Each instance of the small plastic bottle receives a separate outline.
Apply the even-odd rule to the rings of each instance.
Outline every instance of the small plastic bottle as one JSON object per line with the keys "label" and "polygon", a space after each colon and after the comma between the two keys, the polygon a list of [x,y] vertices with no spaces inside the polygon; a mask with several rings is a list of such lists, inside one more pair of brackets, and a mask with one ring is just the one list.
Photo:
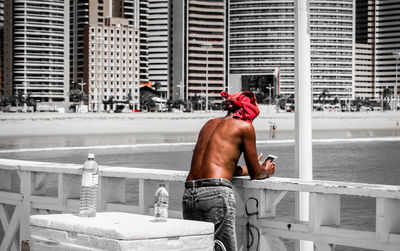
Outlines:
{"label": "small plastic bottle", "polygon": [[168,217],[168,205],[169,195],[167,189],[166,189],[164,184],[160,184],[155,194],[155,195],[154,216],[157,221],[165,221]]}
{"label": "small plastic bottle", "polygon": [[98,199],[98,190],[99,170],[98,166],[95,160],[95,155],[92,153],[88,153],[88,160],[83,164],[83,168],[81,188],[81,192],[79,212],[79,216],[88,217],[95,217],[96,215]]}

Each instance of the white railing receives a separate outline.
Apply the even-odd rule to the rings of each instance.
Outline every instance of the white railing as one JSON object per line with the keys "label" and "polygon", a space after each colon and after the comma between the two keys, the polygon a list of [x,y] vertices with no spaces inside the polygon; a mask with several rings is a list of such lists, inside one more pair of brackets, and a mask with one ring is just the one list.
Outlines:
{"label": "white railing", "polygon": [[[247,177],[234,178],[235,191],[237,198],[237,230],[239,246],[245,251],[247,244],[252,244],[249,250],[287,250],[282,239],[307,240],[313,241],[317,251],[334,250],[334,245],[339,245],[378,250],[400,250],[400,186],[392,186],[324,181],[305,181],[294,179],[272,177],[265,180],[252,181]],[[1,222],[0,235],[4,235],[0,242],[0,250],[20,250],[20,240],[29,240],[29,216],[35,214],[64,213],[73,213],[78,211],[81,179],[81,165],[24,161],[18,160],[0,159],[0,218]],[[101,170],[99,211],[119,211],[146,214],[152,214],[154,193],[159,183],[165,183],[170,194],[170,209],[169,213],[171,217],[181,218],[181,200],[187,171],[177,171],[99,166]],[[340,226],[340,198],[344,195],[352,195],[376,198],[376,231],[366,231],[346,229]],[[310,192],[310,220],[306,222],[296,221],[294,216],[284,218],[276,216],[276,207],[288,192]]]}

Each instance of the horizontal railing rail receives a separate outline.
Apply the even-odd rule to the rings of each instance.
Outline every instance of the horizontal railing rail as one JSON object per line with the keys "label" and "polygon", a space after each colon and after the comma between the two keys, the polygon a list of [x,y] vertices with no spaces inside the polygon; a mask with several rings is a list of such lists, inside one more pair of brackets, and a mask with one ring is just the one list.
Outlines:
{"label": "horizontal railing rail", "polygon": [[[251,180],[247,177],[236,177],[233,182],[237,203],[237,232],[239,245],[242,249],[257,250],[287,250],[283,239],[302,240],[313,241],[317,251],[334,250],[334,245],[339,245],[378,250],[400,250],[400,186],[394,186],[315,180],[308,181],[296,179],[273,177],[263,180]],[[3,236],[0,243],[0,250],[19,250],[21,240],[29,240],[29,216],[35,214],[66,213],[77,213],[79,208],[80,188],[82,165],[72,164],[40,162],[6,159],[0,159],[0,217],[1,221],[0,236]],[[146,214],[152,214],[155,191],[160,183],[164,183],[170,194],[169,216],[181,219],[181,202],[187,171],[181,171],[100,166],[101,174],[99,189],[99,211],[116,211]],[[340,225],[341,197],[349,195],[376,198],[376,231],[367,231],[347,229]],[[310,196],[310,208],[309,221],[303,222],[295,220],[295,216],[281,217],[276,214],[278,204],[290,193],[308,192]]]}

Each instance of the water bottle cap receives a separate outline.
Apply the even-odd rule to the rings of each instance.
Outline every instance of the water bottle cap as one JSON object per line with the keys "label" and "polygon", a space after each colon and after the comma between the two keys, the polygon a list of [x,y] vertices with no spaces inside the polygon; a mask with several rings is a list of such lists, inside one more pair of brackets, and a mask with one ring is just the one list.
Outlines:
{"label": "water bottle cap", "polygon": [[93,153],[89,153],[88,155],[88,159],[94,159],[95,158],[95,154]]}

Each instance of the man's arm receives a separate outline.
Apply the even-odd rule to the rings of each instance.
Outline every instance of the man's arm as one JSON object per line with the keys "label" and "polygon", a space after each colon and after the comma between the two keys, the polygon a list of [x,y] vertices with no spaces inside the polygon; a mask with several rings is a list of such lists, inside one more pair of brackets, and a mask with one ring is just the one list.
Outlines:
{"label": "man's arm", "polygon": [[[259,161],[262,155],[259,156],[259,158],[257,157],[256,144],[256,139],[255,132],[254,128],[252,124],[248,123],[246,127],[244,128],[242,138],[243,146],[243,150],[245,161],[247,165],[246,169],[248,174],[249,174],[251,179],[263,179],[267,178],[273,174],[275,169],[275,164],[270,161],[265,162],[261,164]],[[243,173],[245,172],[244,168],[241,168]]]}
{"label": "man's arm", "polygon": [[234,171],[234,176],[244,176],[248,175],[248,171],[247,166],[243,165],[244,166],[236,166],[235,173]]}
{"label": "man's arm", "polygon": [[[241,166],[236,166],[235,173],[234,171],[234,176],[244,176],[249,175],[248,171],[247,166],[243,165]],[[260,161],[262,157],[263,154],[261,153],[258,157],[258,161]]]}

